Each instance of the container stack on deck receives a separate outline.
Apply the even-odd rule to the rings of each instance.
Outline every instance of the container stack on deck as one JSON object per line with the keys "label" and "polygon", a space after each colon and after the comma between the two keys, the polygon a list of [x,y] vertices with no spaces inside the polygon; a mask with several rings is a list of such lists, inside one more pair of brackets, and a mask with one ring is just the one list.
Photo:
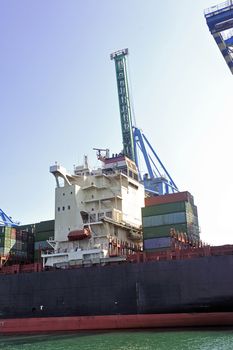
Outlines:
{"label": "container stack on deck", "polygon": [[145,198],[145,206],[142,211],[144,250],[152,250],[170,249],[174,241],[174,237],[179,241],[184,241],[183,243],[190,241],[191,242],[199,241],[199,232],[197,208],[194,203],[193,196],[188,192],[181,192],[160,196]]}
{"label": "container stack on deck", "polygon": [[25,225],[24,226],[20,226],[20,228],[33,233],[34,239],[34,262],[40,262],[41,258],[40,260],[41,251],[51,249],[51,247],[48,243],[47,240],[55,238],[54,237],[54,220],[49,220],[47,221],[43,221],[38,223]]}
{"label": "container stack on deck", "polygon": [[44,250],[48,250],[52,247],[48,244],[47,240],[55,238],[54,237],[54,220],[49,220],[47,221],[43,221],[35,224],[35,237],[34,254],[34,258],[35,262],[39,262],[40,260],[41,251]]}
{"label": "container stack on deck", "polygon": [[23,230],[23,229],[16,227],[4,226],[0,226],[0,250],[1,264],[8,262],[14,263],[29,262],[27,263],[33,262],[34,254],[34,237],[32,232]]}

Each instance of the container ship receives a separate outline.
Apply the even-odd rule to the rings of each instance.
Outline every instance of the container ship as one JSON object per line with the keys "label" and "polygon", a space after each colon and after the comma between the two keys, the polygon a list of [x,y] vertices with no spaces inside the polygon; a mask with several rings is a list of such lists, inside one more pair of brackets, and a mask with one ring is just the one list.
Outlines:
{"label": "container ship", "polygon": [[[132,126],[132,117],[128,87],[126,59],[129,50],[125,49],[110,55],[115,62],[123,143],[123,151],[110,157],[108,149],[97,149],[97,156],[102,165],[97,169],[90,169],[86,155],[82,165],[75,166],[72,174],[59,164],[55,164],[50,167],[50,173],[54,176],[56,184],[55,195],[55,219],[34,224],[18,225],[0,209],[0,334],[94,330],[205,326],[233,326],[233,245],[215,247],[205,244],[200,239],[197,208],[192,195],[188,191],[180,192],[145,136],[138,128]],[[142,176],[138,162],[137,146],[141,151],[149,172]],[[156,162],[163,169],[159,172]],[[152,153],[146,151],[146,146]]]}
{"label": "container ship", "polygon": [[190,192],[182,192],[144,198],[144,186],[139,182],[135,164],[125,156],[118,155],[103,161],[103,167],[94,171],[90,170],[86,160],[84,165],[76,167],[73,174],[69,174],[62,166],[55,164],[49,169],[56,179],[55,210],[55,221],[38,223],[34,227],[35,247],[40,246],[42,261],[23,265],[16,260],[24,254],[13,254],[15,246],[19,245],[20,237],[31,237],[32,227],[29,225],[10,230],[16,235],[15,243],[8,252],[9,265],[2,261],[0,280],[0,334],[37,332],[162,327],[226,325],[233,325],[233,282],[232,278],[233,256],[233,246],[211,247],[202,243],[199,238],[197,210]]}

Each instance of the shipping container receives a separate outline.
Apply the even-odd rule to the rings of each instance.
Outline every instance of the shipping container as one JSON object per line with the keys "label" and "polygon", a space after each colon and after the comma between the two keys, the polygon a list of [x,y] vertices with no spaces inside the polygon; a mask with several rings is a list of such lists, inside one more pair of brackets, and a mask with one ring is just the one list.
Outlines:
{"label": "shipping container", "polygon": [[184,212],[176,212],[178,213],[173,213],[161,215],[158,215],[143,217],[142,220],[143,227],[150,227],[167,225],[171,225],[179,223],[186,223],[186,213]]}
{"label": "shipping container", "polygon": [[54,220],[49,220],[47,221],[43,221],[35,224],[35,233],[47,231],[54,231]]}
{"label": "shipping container", "polygon": [[185,224],[176,224],[172,225],[166,225],[154,227],[143,227],[143,237],[144,239],[160,237],[170,237],[171,235],[171,230],[173,229],[178,232],[186,232],[187,234],[187,225]]}
{"label": "shipping container", "polygon": [[193,204],[193,197],[189,192],[185,191],[186,192],[181,192],[170,194],[145,198],[145,206],[157,205],[166,203],[183,202],[191,202],[189,203]]}
{"label": "shipping container", "polygon": [[34,250],[49,249],[51,249],[51,247],[47,241],[38,241],[40,242],[35,242],[34,246]]}
{"label": "shipping container", "polygon": [[27,241],[23,236],[21,231],[20,241],[27,243],[27,245],[23,245],[20,250],[26,250],[29,258],[32,250],[34,259],[38,262],[38,259],[40,259],[41,251],[41,249],[48,249],[52,248],[48,245],[47,240],[55,238],[54,237],[54,220],[46,220],[48,221],[43,221],[38,223],[20,226],[20,230],[26,231],[33,234],[33,236],[29,234],[27,236]]}
{"label": "shipping container", "polygon": [[5,227],[4,230],[1,230],[0,241],[1,252],[0,255],[3,257],[9,256],[9,260],[8,258],[6,263],[11,264],[15,262],[33,262],[34,248],[34,238],[32,232],[23,231],[18,228]]}
{"label": "shipping container", "polygon": [[163,214],[167,214],[171,213],[184,211],[186,210],[186,206],[185,203],[187,202],[176,202],[172,203],[166,203],[158,205],[153,205],[142,208],[142,215],[143,217],[147,216]]}
{"label": "shipping container", "polygon": [[50,231],[52,230],[48,231],[45,231],[36,233],[35,236],[35,242],[46,241],[50,239],[50,238],[54,238],[54,231]]}
{"label": "shipping container", "polygon": [[34,253],[34,262],[38,262],[41,261],[41,250],[35,250]]}
{"label": "shipping container", "polygon": [[145,250],[154,249],[163,248],[167,248],[171,247],[172,243],[172,239],[169,237],[161,237],[159,238],[155,238],[144,240],[144,248]]}

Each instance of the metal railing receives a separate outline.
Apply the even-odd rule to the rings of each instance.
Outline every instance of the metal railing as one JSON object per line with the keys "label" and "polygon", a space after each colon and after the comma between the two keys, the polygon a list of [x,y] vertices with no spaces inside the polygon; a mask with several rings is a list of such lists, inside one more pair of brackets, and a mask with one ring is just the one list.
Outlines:
{"label": "metal railing", "polygon": [[224,41],[229,39],[233,37],[233,28],[230,29],[222,32],[221,31],[221,35]]}
{"label": "metal railing", "polygon": [[225,11],[229,10],[229,8],[233,7],[233,0],[228,0],[223,3],[210,7],[204,10],[204,13],[205,17],[209,17]]}

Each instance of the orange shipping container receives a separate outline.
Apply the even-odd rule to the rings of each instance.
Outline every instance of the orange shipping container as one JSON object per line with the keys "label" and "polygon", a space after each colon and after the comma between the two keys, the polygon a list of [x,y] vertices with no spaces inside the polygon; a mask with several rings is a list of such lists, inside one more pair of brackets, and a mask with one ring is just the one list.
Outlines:
{"label": "orange shipping container", "polygon": [[145,206],[148,206],[161,204],[179,202],[186,201],[192,203],[193,203],[193,196],[187,191],[183,191],[185,192],[181,192],[163,195],[145,198]]}

